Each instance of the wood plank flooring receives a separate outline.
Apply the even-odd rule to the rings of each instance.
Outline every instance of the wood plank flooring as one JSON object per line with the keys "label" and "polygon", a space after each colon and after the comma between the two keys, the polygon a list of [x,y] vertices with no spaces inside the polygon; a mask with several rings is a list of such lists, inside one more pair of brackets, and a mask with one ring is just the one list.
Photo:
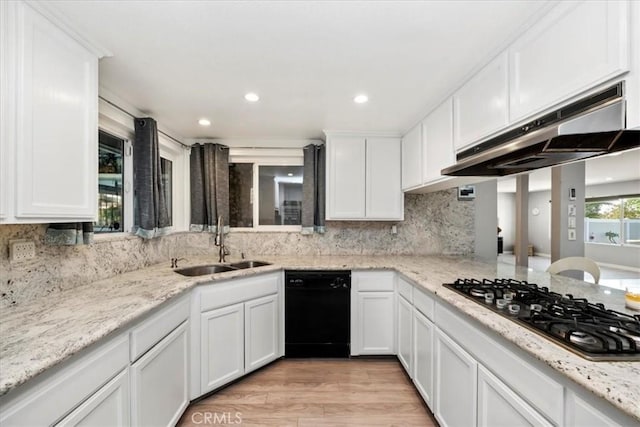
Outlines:
{"label": "wood plank flooring", "polygon": [[300,427],[319,426],[415,426],[434,427],[438,425],[396,359],[283,359],[254,373],[240,381],[190,406],[181,419],[177,426],[236,425],[247,426],[296,426]]}

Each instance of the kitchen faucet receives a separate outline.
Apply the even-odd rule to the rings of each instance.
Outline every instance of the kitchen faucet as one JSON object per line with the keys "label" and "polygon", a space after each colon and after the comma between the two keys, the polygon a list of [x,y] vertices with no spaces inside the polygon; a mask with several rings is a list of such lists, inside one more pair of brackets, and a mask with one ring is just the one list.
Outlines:
{"label": "kitchen faucet", "polygon": [[219,247],[219,262],[222,263],[226,262],[224,257],[229,254],[227,249],[224,244],[223,219],[222,215],[219,215],[217,223],[217,228],[215,240],[215,245]]}

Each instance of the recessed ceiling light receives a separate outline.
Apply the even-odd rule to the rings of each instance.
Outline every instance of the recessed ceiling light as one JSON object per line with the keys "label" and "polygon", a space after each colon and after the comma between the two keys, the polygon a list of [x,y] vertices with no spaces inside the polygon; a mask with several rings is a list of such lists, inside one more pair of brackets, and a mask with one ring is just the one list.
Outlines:
{"label": "recessed ceiling light", "polygon": [[288,173],[287,175],[290,177],[294,176],[293,175],[293,173]]}
{"label": "recessed ceiling light", "polygon": [[202,118],[198,120],[198,124],[202,126],[210,126],[211,124],[210,120],[209,120],[205,118]]}
{"label": "recessed ceiling light", "polygon": [[354,97],[354,102],[360,104],[368,102],[368,96],[364,94],[360,94]]}
{"label": "recessed ceiling light", "polygon": [[605,180],[607,181],[611,181],[614,179],[611,177],[606,177]]}
{"label": "recessed ceiling light", "polygon": [[252,92],[245,94],[245,99],[250,102],[256,102],[260,99],[258,95],[255,93]]}

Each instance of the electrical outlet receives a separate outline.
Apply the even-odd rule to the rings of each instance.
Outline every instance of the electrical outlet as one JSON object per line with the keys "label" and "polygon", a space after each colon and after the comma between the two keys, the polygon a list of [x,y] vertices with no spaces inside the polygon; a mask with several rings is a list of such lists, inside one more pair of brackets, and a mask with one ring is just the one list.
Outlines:
{"label": "electrical outlet", "polygon": [[35,258],[35,242],[30,240],[13,240],[9,242],[9,258],[11,262],[18,261],[26,260]]}

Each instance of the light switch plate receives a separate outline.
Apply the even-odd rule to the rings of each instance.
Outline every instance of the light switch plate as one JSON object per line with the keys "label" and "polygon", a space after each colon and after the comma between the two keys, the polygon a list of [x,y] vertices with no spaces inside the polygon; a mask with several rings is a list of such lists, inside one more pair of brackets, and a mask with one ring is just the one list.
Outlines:
{"label": "light switch plate", "polygon": [[568,228],[571,229],[575,229],[576,227],[576,218],[575,216],[572,216],[568,217]]}
{"label": "light switch plate", "polygon": [[576,239],[576,230],[574,229],[569,229],[568,232],[568,240],[573,241],[577,240]]}
{"label": "light switch plate", "polygon": [[575,217],[576,215],[576,205],[574,204],[569,204],[568,207],[568,215],[571,216]]}

